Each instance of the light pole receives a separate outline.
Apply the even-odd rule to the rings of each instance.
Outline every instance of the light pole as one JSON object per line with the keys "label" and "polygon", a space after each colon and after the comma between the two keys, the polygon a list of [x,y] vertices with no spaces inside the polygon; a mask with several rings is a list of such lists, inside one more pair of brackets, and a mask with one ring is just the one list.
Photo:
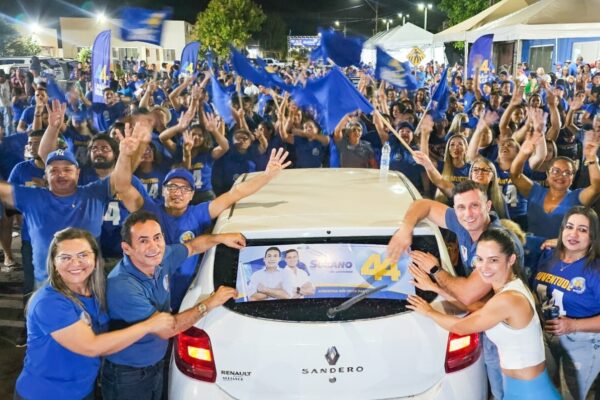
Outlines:
{"label": "light pole", "polygon": [[419,3],[418,6],[419,10],[424,11],[424,29],[427,30],[427,19],[428,9],[432,9],[432,7],[433,7],[431,3],[426,4],[422,3]]}
{"label": "light pole", "polygon": [[[364,0],[366,4],[370,6],[373,10],[375,13],[375,29],[374,33],[377,33],[378,31],[378,19],[379,21],[378,14],[378,2],[375,0]],[[373,2],[374,4],[374,5],[372,4]]]}
{"label": "light pole", "polygon": [[382,21],[385,25],[386,23],[386,31],[389,30],[390,23],[394,22],[393,21],[392,19],[384,19],[386,18],[382,19]]}
{"label": "light pole", "polygon": [[404,15],[403,13],[399,13],[397,14],[400,19],[402,19],[402,26],[406,23],[406,19],[407,19],[411,16],[408,14]]}

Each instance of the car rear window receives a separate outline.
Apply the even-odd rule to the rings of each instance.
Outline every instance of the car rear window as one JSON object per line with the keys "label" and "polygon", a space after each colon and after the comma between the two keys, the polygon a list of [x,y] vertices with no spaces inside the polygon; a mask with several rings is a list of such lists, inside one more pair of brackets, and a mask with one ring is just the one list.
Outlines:
{"label": "car rear window", "polygon": [[[367,298],[357,303],[348,309],[340,312],[332,317],[328,316],[328,310],[339,305],[347,300],[350,296],[330,298],[313,298],[309,296],[304,298],[280,300],[239,302],[231,300],[224,305],[232,311],[249,316],[285,321],[342,321],[366,319],[388,316],[407,311],[405,300],[385,298]],[[324,247],[315,245],[329,244],[336,245],[386,245],[389,241],[390,237],[328,237],[324,238],[298,239],[300,238],[289,239],[247,240],[247,247],[259,246],[263,247],[278,246],[283,248],[287,245],[296,245],[308,247]],[[223,286],[239,287],[238,275],[240,256],[240,251],[220,245],[216,250],[215,256],[214,277],[215,287]],[[434,236],[414,236],[412,248],[428,252],[439,258],[439,250]],[[435,293],[422,291],[417,288],[415,293],[429,301],[433,300]],[[378,286],[378,282],[374,282],[372,286]]]}

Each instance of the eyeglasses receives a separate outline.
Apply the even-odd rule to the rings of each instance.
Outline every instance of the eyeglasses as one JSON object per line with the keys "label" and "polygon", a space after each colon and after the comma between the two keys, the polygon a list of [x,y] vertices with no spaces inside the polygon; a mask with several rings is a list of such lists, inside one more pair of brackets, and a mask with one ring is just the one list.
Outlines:
{"label": "eyeglasses", "polygon": [[77,259],[77,261],[82,261],[84,262],[89,261],[93,253],[92,251],[84,251],[86,252],[82,252],[75,255],[64,254],[60,254],[55,257],[55,259],[58,263],[63,264],[70,263],[73,259]]}
{"label": "eyeglasses", "polygon": [[556,167],[552,167],[549,171],[551,175],[555,176],[572,177],[574,174],[574,172],[570,170],[562,170]]}
{"label": "eyeglasses", "polygon": [[92,146],[90,149],[90,151],[95,152],[99,152],[106,153],[112,151],[112,148],[109,146]]}
{"label": "eyeglasses", "polygon": [[190,193],[194,190],[191,187],[187,186],[182,186],[173,184],[169,184],[164,186],[166,190],[170,192]]}
{"label": "eyeglasses", "polygon": [[490,169],[486,168],[481,168],[475,167],[473,168],[472,169],[472,173],[475,174],[488,174],[494,172]]}

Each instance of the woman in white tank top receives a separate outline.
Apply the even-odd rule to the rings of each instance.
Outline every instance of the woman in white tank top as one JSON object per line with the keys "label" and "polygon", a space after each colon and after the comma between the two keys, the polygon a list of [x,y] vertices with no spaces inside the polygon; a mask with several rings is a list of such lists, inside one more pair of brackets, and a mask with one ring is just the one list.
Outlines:
{"label": "woman in white tank top", "polygon": [[443,328],[455,333],[463,335],[486,331],[489,339],[497,345],[504,382],[504,400],[537,399],[553,400],[561,398],[549,378],[545,368],[545,356],[541,325],[535,307],[534,298],[521,279],[516,276],[520,269],[511,236],[505,230],[493,228],[484,232],[478,240],[475,261],[476,270],[484,282],[492,285],[495,295],[481,308],[467,315],[463,318],[445,314],[433,309],[426,301],[417,296],[409,296],[407,308],[414,310],[432,319]]}

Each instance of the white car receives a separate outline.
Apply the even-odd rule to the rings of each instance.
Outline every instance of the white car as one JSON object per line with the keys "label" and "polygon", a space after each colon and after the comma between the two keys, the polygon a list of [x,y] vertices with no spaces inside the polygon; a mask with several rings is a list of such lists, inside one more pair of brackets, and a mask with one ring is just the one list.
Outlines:
{"label": "white car", "polygon": [[[237,287],[241,296],[212,311],[194,326],[176,337],[170,366],[169,399],[430,399],[487,399],[487,379],[478,335],[458,336],[443,330],[430,320],[405,308],[404,296],[412,291],[404,257],[395,265],[385,264],[385,247],[409,205],[421,196],[404,175],[393,171],[381,179],[378,170],[358,169],[288,169],[259,192],[239,202],[221,214],[213,233],[241,232],[247,237],[247,247],[239,251],[220,246],[206,253],[199,271],[182,304],[182,310],[192,306],[201,296],[207,296],[221,285]],[[282,274],[290,249],[295,250],[302,267],[311,278],[314,294],[301,295],[301,289],[284,277],[278,288],[297,298],[253,301],[254,275],[272,262],[261,258],[275,247],[286,254],[273,269]],[[425,221],[415,229],[412,249],[420,249],[436,255],[448,272],[454,274],[439,228]],[[371,294],[342,311],[335,308],[350,298],[355,298],[370,288],[377,288],[379,292]],[[446,303],[434,294],[417,290],[418,294],[432,302],[436,308],[450,310]],[[253,176],[242,175],[240,181]]]}
{"label": "white car", "polygon": [[285,63],[277,60],[273,58],[266,58],[262,59],[266,62],[268,68],[269,66],[273,67],[277,67],[281,68],[285,67]]}

